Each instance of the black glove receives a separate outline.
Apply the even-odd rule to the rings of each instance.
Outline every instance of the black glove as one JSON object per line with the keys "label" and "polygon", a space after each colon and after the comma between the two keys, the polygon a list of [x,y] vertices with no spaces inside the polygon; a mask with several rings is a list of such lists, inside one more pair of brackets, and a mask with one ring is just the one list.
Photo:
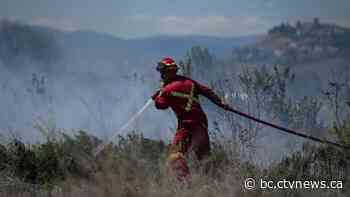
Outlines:
{"label": "black glove", "polygon": [[157,90],[156,93],[151,96],[152,100],[155,100],[158,95],[160,95],[161,91],[159,90]]}

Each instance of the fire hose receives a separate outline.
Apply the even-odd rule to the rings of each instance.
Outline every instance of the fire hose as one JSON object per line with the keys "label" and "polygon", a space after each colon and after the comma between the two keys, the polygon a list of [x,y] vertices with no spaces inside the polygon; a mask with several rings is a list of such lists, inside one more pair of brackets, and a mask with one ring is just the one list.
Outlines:
{"label": "fire hose", "polygon": [[257,118],[247,114],[231,108],[229,109],[227,109],[227,110],[236,114],[257,122],[271,127],[287,133],[290,134],[304,138],[317,142],[321,143],[326,144],[332,145],[343,149],[350,150],[350,146],[344,145],[334,142],[324,139],[322,139],[309,135],[297,132],[287,128],[277,125],[271,123]]}
{"label": "fire hose", "polygon": [[[257,118],[232,108],[228,108],[225,110],[232,112],[236,114],[257,122],[271,127],[287,133],[320,143],[324,144],[328,144],[333,146],[347,150],[350,150],[350,146],[344,145],[324,139],[322,139],[309,135],[297,132],[292,130],[288,128],[277,125],[271,123]],[[124,130],[144,112],[151,103],[152,101],[150,98],[143,107],[118,131],[114,132],[113,136],[110,137],[106,142],[99,145],[94,151],[94,156],[97,156],[108,144],[112,142],[112,141],[116,136],[119,132]]]}

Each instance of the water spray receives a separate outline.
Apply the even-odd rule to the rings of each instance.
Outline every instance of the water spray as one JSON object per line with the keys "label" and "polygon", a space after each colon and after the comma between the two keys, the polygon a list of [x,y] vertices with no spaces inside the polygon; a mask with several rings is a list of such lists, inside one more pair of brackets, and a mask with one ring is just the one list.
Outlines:
{"label": "water spray", "polygon": [[101,144],[93,151],[93,155],[96,157],[106,146],[110,144],[117,135],[122,132],[130,126],[145,110],[149,107],[152,102],[152,99],[150,98],[141,109],[130,118],[120,129],[113,133],[113,135],[105,142]]}

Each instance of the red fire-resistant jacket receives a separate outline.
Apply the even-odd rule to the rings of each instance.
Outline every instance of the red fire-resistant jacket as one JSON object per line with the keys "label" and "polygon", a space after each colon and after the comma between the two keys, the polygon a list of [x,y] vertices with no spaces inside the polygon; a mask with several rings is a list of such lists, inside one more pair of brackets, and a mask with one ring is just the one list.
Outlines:
{"label": "red fire-resistant jacket", "polygon": [[203,124],[207,125],[207,118],[200,105],[198,97],[199,95],[203,95],[219,106],[224,108],[227,106],[222,103],[220,98],[209,88],[189,78],[182,76],[177,76],[173,81],[169,83],[162,87],[159,94],[157,93],[152,97],[155,102],[156,109],[165,109],[171,107],[175,113],[180,123],[182,122],[198,124]]}
{"label": "red fire-resistant jacket", "polygon": [[193,150],[199,160],[208,155],[210,151],[210,147],[208,131],[208,123],[207,118],[200,105],[198,97],[199,95],[203,95],[219,106],[225,109],[229,109],[229,106],[223,103],[219,97],[209,88],[189,78],[182,76],[177,76],[173,81],[162,87],[160,91],[159,91],[151,97],[155,102],[156,109],[164,109],[171,107],[177,116],[178,122],[177,130],[172,142],[172,147],[176,148],[175,152],[180,152],[185,153],[189,151],[189,149]]}

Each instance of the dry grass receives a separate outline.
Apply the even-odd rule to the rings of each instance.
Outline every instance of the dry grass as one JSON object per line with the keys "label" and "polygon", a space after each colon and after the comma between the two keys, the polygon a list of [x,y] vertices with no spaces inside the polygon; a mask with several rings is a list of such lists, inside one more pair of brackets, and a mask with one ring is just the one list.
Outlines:
{"label": "dry grass", "polygon": [[[211,157],[206,161],[200,164],[189,154],[188,161],[191,171],[191,183],[187,184],[179,183],[168,169],[166,165],[167,146],[160,142],[149,140],[137,135],[132,135],[121,140],[113,146],[108,146],[96,159],[89,153],[92,148],[87,148],[88,151],[84,153],[85,147],[94,146],[85,134],[81,136],[78,141],[74,141],[77,146],[71,146],[71,153],[74,149],[74,154],[68,155],[73,157],[79,168],[80,173],[73,173],[76,171],[70,171],[64,179],[55,183],[55,187],[49,187],[52,192],[40,192],[24,193],[19,191],[9,193],[0,190],[0,195],[8,197],[13,196],[18,196],[39,197],[43,196],[60,197],[212,197],[284,197],[317,197],[344,197],[349,196],[349,185],[344,185],[345,190],[266,190],[246,190],[244,187],[244,180],[249,177],[253,177],[257,179],[262,178],[269,180],[293,179],[294,175],[300,172],[301,177],[312,180],[312,177],[305,175],[304,171],[297,169],[295,161],[302,161],[303,157],[295,157],[298,159],[287,161],[293,165],[288,165],[282,162],[273,164],[266,169],[241,160],[235,150],[239,148],[225,141],[217,141],[213,140],[212,153]],[[65,156],[70,152],[64,152],[57,157]],[[56,146],[61,146],[59,142]],[[325,158],[330,158],[327,154]]]}
{"label": "dry grass", "polygon": [[[61,197],[75,197],[79,196],[90,197],[236,197],[276,197],[287,196],[314,197],[318,196],[331,197],[335,196],[344,197],[349,195],[335,190],[274,190],[255,190],[251,191],[244,189],[244,180],[248,177],[268,177],[272,172],[259,170],[246,163],[228,161],[227,163],[221,163],[219,167],[214,161],[209,161],[205,164],[198,165],[196,162],[189,162],[191,170],[191,183],[187,184],[181,183],[176,180],[165,164],[164,160],[160,159],[155,167],[153,163],[141,158],[137,159],[127,159],[121,161],[112,154],[107,154],[99,165],[101,169],[89,179],[80,179],[70,178],[61,185],[62,190]],[[138,154],[134,152],[129,155],[132,158]],[[210,166],[208,171],[205,172],[204,166]]]}

